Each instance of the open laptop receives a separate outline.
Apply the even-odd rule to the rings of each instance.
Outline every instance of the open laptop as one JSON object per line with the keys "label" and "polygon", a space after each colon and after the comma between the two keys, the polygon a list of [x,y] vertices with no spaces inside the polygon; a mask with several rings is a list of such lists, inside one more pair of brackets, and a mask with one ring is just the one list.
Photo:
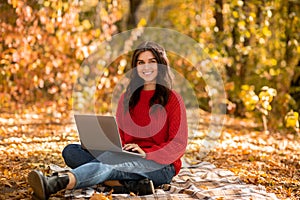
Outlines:
{"label": "open laptop", "polygon": [[102,151],[107,151],[118,152],[139,157],[143,157],[143,155],[138,153],[123,150],[120,136],[118,127],[114,116],[106,116],[93,114],[87,115],[89,114],[75,114],[74,116],[77,128],[82,145],[91,152]]}

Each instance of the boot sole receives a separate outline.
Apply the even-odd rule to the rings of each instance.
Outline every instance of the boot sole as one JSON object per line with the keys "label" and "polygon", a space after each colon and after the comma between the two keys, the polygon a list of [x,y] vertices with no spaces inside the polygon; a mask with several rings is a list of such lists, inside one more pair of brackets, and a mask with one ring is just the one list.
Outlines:
{"label": "boot sole", "polygon": [[154,185],[151,179],[150,182],[151,194],[155,194],[155,190]]}
{"label": "boot sole", "polygon": [[28,176],[28,182],[29,184],[32,188],[34,192],[32,195],[32,199],[35,200],[46,200],[48,199],[45,193],[45,190],[43,182],[43,178],[39,171],[35,170],[34,170],[30,172]]}
{"label": "boot sole", "polygon": [[147,188],[147,189],[139,194],[139,195],[143,196],[144,195],[150,195],[155,193],[155,190],[154,185],[152,181],[153,180],[147,180],[145,183],[144,180],[143,180],[139,183],[144,185],[143,187]]}

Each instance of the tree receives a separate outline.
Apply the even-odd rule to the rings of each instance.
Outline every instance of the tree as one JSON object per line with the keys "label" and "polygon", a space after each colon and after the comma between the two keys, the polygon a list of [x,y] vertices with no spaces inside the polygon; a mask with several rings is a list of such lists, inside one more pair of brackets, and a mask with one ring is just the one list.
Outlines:
{"label": "tree", "polygon": [[138,23],[137,14],[138,9],[142,2],[142,0],[130,0],[130,7],[129,14],[127,22],[127,28],[129,29],[134,28],[136,27]]}
{"label": "tree", "polygon": [[[19,105],[17,106],[35,105],[38,107],[44,104],[44,102],[53,102],[57,108],[57,112],[63,112],[71,108],[72,104],[72,93],[73,85],[76,80],[77,72],[83,59],[85,59],[93,50],[92,42],[96,40],[101,41],[110,37],[117,30],[113,23],[118,20],[118,2],[114,2],[114,6],[108,6],[111,10],[103,8],[99,14],[102,20],[100,28],[94,28],[93,23],[86,19],[80,19],[81,10],[77,1],[71,2],[62,0],[54,1],[44,1],[38,4],[34,1],[30,0],[12,0],[0,3],[0,8],[5,9],[4,15],[2,15],[1,34],[0,76],[0,82],[1,108],[11,110],[10,106]],[[11,18],[6,18],[6,15],[16,16]]]}

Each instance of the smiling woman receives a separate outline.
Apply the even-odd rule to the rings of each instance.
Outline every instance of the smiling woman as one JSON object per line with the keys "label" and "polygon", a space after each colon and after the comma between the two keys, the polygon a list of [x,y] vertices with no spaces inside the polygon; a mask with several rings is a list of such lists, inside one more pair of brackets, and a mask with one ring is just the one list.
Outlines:
{"label": "smiling woman", "polygon": [[137,71],[139,76],[145,81],[144,84],[144,90],[153,90],[155,89],[156,81],[156,77],[158,73],[158,69],[157,62],[156,58],[154,56],[151,51],[145,51],[140,54],[137,61]]}
{"label": "smiling woman", "polygon": [[130,78],[130,82],[127,88],[126,92],[124,96],[124,106],[127,111],[129,106],[129,110],[133,108],[138,102],[140,97],[141,91],[151,91],[155,92],[150,100],[149,105],[159,104],[165,106],[168,101],[172,85],[172,76],[169,65],[169,61],[166,55],[165,49],[158,44],[150,41],[147,41],[140,44],[134,52],[132,58],[131,67],[132,69]]}
{"label": "smiling woman", "polygon": [[[186,109],[182,97],[171,88],[172,84],[169,63],[164,48],[156,43],[147,41],[142,43],[137,47],[132,56],[130,80],[129,84],[126,90],[119,99],[116,115],[120,135],[124,151],[135,151],[143,156],[133,157],[125,157],[122,153],[107,151],[101,151],[96,155],[87,149],[83,145],[75,144],[70,144],[65,147],[62,153],[65,162],[72,170],[65,174],[46,177],[38,170],[34,170],[29,173],[28,180],[34,192],[32,196],[36,199],[48,199],[50,195],[64,189],[77,189],[92,186],[100,183],[115,187],[121,187],[122,192],[134,192],[140,195],[154,194],[154,188],[166,183],[170,183],[173,177],[180,172],[181,164],[181,157],[184,155],[187,144],[187,136],[188,132],[187,128]],[[113,165],[110,160],[114,160]]]}

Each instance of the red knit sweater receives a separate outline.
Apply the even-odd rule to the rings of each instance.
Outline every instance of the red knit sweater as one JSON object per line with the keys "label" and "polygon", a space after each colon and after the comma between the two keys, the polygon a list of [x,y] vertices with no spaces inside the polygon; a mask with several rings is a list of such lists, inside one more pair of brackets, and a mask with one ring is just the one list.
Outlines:
{"label": "red knit sweater", "polygon": [[146,153],[146,159],[152,160],[162,164],[173,164],[175,168],[176,174],[178,174],[181,167],[181,161],[180,159],[184,154],[187,144],[187,139],[188,135],[186,113],[185,106],[181,97],[176,92],[172,91],[167,104],[163,107],[161,106],[155,109],[155,111],[151,110],[149,106],[149,99],[154,95],[154,90],[149,91],[141,90],[140,99],[138,103],[130,114],[128,111],[124,112],[124,107],[123,103],[124,99],[124,95],[121,96],[118,106],[117,113],[117,120],[123,145],[129,143],[137,143]]}

